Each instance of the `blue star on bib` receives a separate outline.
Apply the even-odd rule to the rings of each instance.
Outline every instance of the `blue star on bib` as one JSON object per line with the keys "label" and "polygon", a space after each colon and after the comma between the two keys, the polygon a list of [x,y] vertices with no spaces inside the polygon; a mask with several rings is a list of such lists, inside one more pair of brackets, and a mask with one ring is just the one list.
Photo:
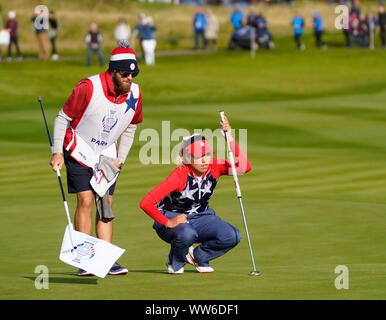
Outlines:
{"label": "blue star on bib", "polygon": [[133,109],[135,112],[135,106],[138,100],[138,98],[136,99],[134,98],[133,93],[131,93],[130,98],[125,101],[127,105],[127,109],[126,109],[125,113],[129,111],[131,109]]}

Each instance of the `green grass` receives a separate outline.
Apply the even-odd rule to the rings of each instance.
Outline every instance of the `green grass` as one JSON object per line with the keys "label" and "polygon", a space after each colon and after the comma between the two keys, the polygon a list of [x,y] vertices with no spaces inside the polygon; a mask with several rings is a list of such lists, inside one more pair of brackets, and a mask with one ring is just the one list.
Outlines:
{"label": "green grass", "polygon": [[[127,250],[119,261],[130,270],[125,277],[85,278],[76,277],[73,268],[62,263],[58,258],[66,221],[56,177],[49,167],[50,152],[39,106],[35,97],[42,96],[51,129],[56,114],[68,97],[79,79],[103,71],[98,67],[85,68],[83,60],[51,62],[31,61],[2,64],[0,71],[0,140],[3,150],[0,155],[1,242],[2,262],[0,266],[0,299],[384,299],[386,295],[385,215],[386,207],[386,146],[384,130],[386,121],[385,52],[331,48],[327,51],[307,50],[301,53],[289,48],[271,52],[259,51],[255,59],[251,59],[248,52],[224,52],[194,55],[159,57],[154,68],[140,64],[141,72],[137,80],[142,87],[144,120],[138,130],[135,142],[118,182],[114,207],[116,217],[113,242]],[[223,177],[210,204],[221,217],[239,228],[244,237],[237,247],[211,264],[216,270],[215,274],[200,275],[187,265],[184,276],[173,277],[166,274],[164,265],[169,246],[158,238],[151,226],[153,222],[140,209],[138,204],[147,191],[163,180],[172,169],[173,165],[141,165],[137,155],[144,142],[138,141],[139,133],[146,128],[153,128],[161,132],[161,120],[170,120],[171,129],[217,129],[219,120],[218,109],[224,109],[235,129],[248,129],[248,154],[254,170],[239,179],[257,267],[264,273],[261,277],[250,278],[251,262],[240,211],[231,177]],[[336,290],[334,285],[336,265],[347,265],[350,273],[349,290]],[[36,265],[46,265],[50,273],[49,290],[35,290]],[[75,207],[75,196],[67,196],[71,212]]]}

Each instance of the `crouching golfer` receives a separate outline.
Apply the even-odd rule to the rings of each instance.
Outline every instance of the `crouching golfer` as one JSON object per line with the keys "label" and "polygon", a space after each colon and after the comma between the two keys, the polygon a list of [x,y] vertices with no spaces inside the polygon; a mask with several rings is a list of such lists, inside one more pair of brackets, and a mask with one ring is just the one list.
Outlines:
{"label": "crouching golfer", "polygon": [[[96,219],[96,234],[98,238],[111,242],[112,238],[114,216],[111,209],[116,180],[133,142],[137,124],[142,122],[142,100],[139,86],[132,81],[139,71],[134,51],[128,48],[128,44],[123,42],[112,51],[108,70],[102,73],[80,81],[56,118],[54,126],[54,146],[53,155],[50,162],[53,169],[60,168],[65,162],[67,173],[68,193],[77,193],[77,206],[75,214],[75,230],[91,235],[93,227],[92,218],[93,201],[95,196],[97,210]],[[129,271],[115,262],[109,273],[114,275],[125,274]],[[78,269],[78,276],[91,275],[84,270]],[[117,151],[117,141],[120,137],[119,149]]]}
{"label": "crouching golfer", "polygon": [[[155,220],[153,227],[161,239],[171,244],[171,248],[167,260],[167,271],[171,274],[182,274],[186,263],[193,265],[199,273],[210,273],[215,270],[210,266],[210,261],[221,256],[237,245],[242,237],[239,230],[216,215],[213,209],[209,208],[209,200],[213,194],[216,185],[221,175],[232,175],[230,163],[225,160],[217,159],[211,156],[212,150],[204,137],[197,134],[183,138],[179,155],[180,163],[163,182],[150,191],[140,202],[140,206],[149,216]],[[251,170],[251,166],[246,156],[230,134],[229,136],[230,145],[236,157],[236,168],[238,175]],[[222,129],[232,130],[226,118],[221,125]],[[191,247],[195,243],[201,243],[196,248]]]}

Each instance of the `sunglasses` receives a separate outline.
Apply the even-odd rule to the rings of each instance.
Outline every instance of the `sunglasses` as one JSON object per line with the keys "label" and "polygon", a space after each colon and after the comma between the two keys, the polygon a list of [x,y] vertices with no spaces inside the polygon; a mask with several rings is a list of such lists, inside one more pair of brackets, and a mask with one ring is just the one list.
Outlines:
{"label": "sunglasses", "polygon": [[124,71],[126,72],[118,72],[121,76],[123,78],[128,78],[131,74],[132,78],[133,78],[137,76],[138,74],[138,72],[130,72]]}

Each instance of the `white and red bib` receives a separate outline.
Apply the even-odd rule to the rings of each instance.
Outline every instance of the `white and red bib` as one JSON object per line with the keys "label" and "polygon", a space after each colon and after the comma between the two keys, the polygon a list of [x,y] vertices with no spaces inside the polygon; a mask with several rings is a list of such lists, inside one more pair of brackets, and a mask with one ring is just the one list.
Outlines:
{"label": "white and red bib", "polygon": [[138,84],[132,83],[131,89],[125,102],[121,103],[115,103],[109,100],[105,95],[101,82],[100,75],[94,75],[89,78],[93,85],[93,89],[91,99],[80,120],[77,124],[75,128],[71,128],[73,132],[72,139],[67,146],[67,150],[73,149],[71,156],[88,167],[95,169],[95,165],[99,163],[99,158],[101,154],[114,158],[117,158],[117,151],[116,142],[120,136],[126,129],[133,119],[140,95],[140,90]]}

